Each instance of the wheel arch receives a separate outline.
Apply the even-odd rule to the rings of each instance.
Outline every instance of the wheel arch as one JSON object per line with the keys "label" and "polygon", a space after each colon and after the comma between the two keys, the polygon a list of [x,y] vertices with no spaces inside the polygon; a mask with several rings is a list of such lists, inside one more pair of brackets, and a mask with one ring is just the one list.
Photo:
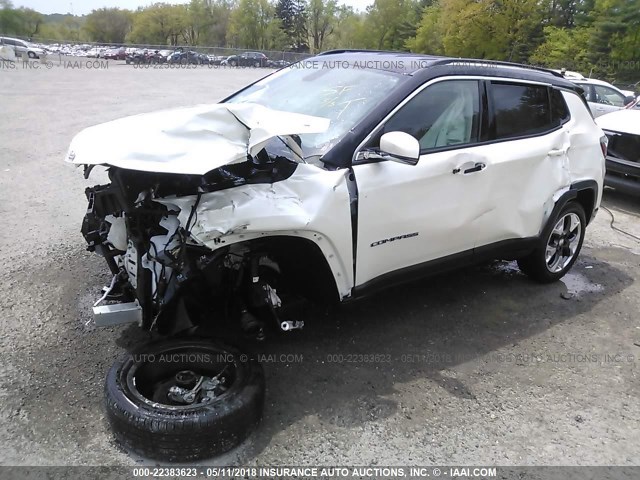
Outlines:
{"label": "wheel arch", "polygon": [[225,236],[220,243],[219,247],[240,247],[245,246],[252,250],[260,250],[267,254],[271,254],[284,264],[285,271],[294,272],[298,281],[304,282],[304,289],[310,289],[324,299],[338,301],[350,295],[353,281],[337,250],[328,237],[316,232],[299,231],[291,232],[279,232],[244,235],[233,235]]}
{"label": "wheel arch", "polygon": [[545,227],[556,218],[561,209],[568,203],[572,201],[578,202],[583,208],[585,212],[585,217],[587,225],[593,219],[597,211],[597,204],[599,185],[595,180],[583,180],[571,184],[568,189],[564,190],[555,202],[553,209],[545,222]]}

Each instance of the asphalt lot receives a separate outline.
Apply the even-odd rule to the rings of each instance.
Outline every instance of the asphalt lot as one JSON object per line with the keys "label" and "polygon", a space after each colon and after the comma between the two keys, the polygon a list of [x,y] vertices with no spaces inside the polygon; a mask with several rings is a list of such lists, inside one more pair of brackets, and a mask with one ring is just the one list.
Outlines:
{"label": "asphalt lot", "polygon": [[[207,463],[254,465],[389,465],[424,464],[571,465],[640,465],[640,268],[640,242],[610,228],[610,215],[602,209],[588,231],[581,258],[564,282],[543,286],[528,281],[511,263],[499,262],[400,287],[330,315],[312,312],[304,330],[264,344],[267,381],[267,400],[262,425],[247,443],[225,456]],[[115,358],[148,337],[133,327],[98,329],[90,323],[90,305],[109,276],[102,258],[87,252],[79,228],[86,206],[84,188],[106,180],[100,172],[85,181],[80,171],[62,162],[72,136],[85,127],[135,113],[216,101],[269,71],[252,69],[140,69],[113,62],[103,69],[65,67],[56,62],[49,68],[0,68],[0,292],[0,465],[132,465],[142,462],[119,449],[112,439],[102,411],[103,377]],[[640,200],[607,191],[604,203],[615,214],[616,226],[640,237]],[[364,361],[372,353],[380,361]]]}

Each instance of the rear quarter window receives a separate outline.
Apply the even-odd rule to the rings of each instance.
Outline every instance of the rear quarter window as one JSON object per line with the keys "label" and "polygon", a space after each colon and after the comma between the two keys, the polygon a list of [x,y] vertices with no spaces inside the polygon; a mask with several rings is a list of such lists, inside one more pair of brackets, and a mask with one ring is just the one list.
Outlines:
{"label": "rear quarter window", "polygon": [[551,112],[553,125],[556,126],[566,123],[570,118],[570,113],[567,105],[562,94],[559,90],[553,88],[550,90],[551,104]]}

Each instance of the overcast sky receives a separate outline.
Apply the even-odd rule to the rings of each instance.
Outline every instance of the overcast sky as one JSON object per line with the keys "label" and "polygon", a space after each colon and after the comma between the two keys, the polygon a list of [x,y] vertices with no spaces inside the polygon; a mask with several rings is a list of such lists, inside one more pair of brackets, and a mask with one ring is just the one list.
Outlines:
{"label": "overcast sky", "polygon": [[[76,0],[74,1],[60,0],[12,0],[15,6],[22,6],[31,8],[45,14],[56,13],[66,13],[70,12],[77,15],[89,14],[93,9],[105,7],[114,7],[125,8],[134,10],[141,6],[149,5],[161,0]],[[343,3],[354,7],[354,9],[363,11],[374,0],[338,0],[338,3]],[[188,3],[189,0],[162,0],[166,3]]]}

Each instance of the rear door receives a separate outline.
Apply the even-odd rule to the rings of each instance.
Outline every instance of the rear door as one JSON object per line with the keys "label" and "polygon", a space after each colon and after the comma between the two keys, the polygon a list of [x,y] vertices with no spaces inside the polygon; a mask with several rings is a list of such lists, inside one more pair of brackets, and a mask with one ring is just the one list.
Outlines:
{"label": "rear door", "polygon": [[538,235],[546,214],[553,208],[553,195],[571,182],[569,160],[570,137],[565,125],[569,118],[568,110],[560,92],[545,84],[510,80],[500,81],[488,81],[491,139],[490,150],[486,156],[487,165],[484,180],[488,199],[485,212],[475,220],[476,248],[488,246],[505,240],[526,238]]}

